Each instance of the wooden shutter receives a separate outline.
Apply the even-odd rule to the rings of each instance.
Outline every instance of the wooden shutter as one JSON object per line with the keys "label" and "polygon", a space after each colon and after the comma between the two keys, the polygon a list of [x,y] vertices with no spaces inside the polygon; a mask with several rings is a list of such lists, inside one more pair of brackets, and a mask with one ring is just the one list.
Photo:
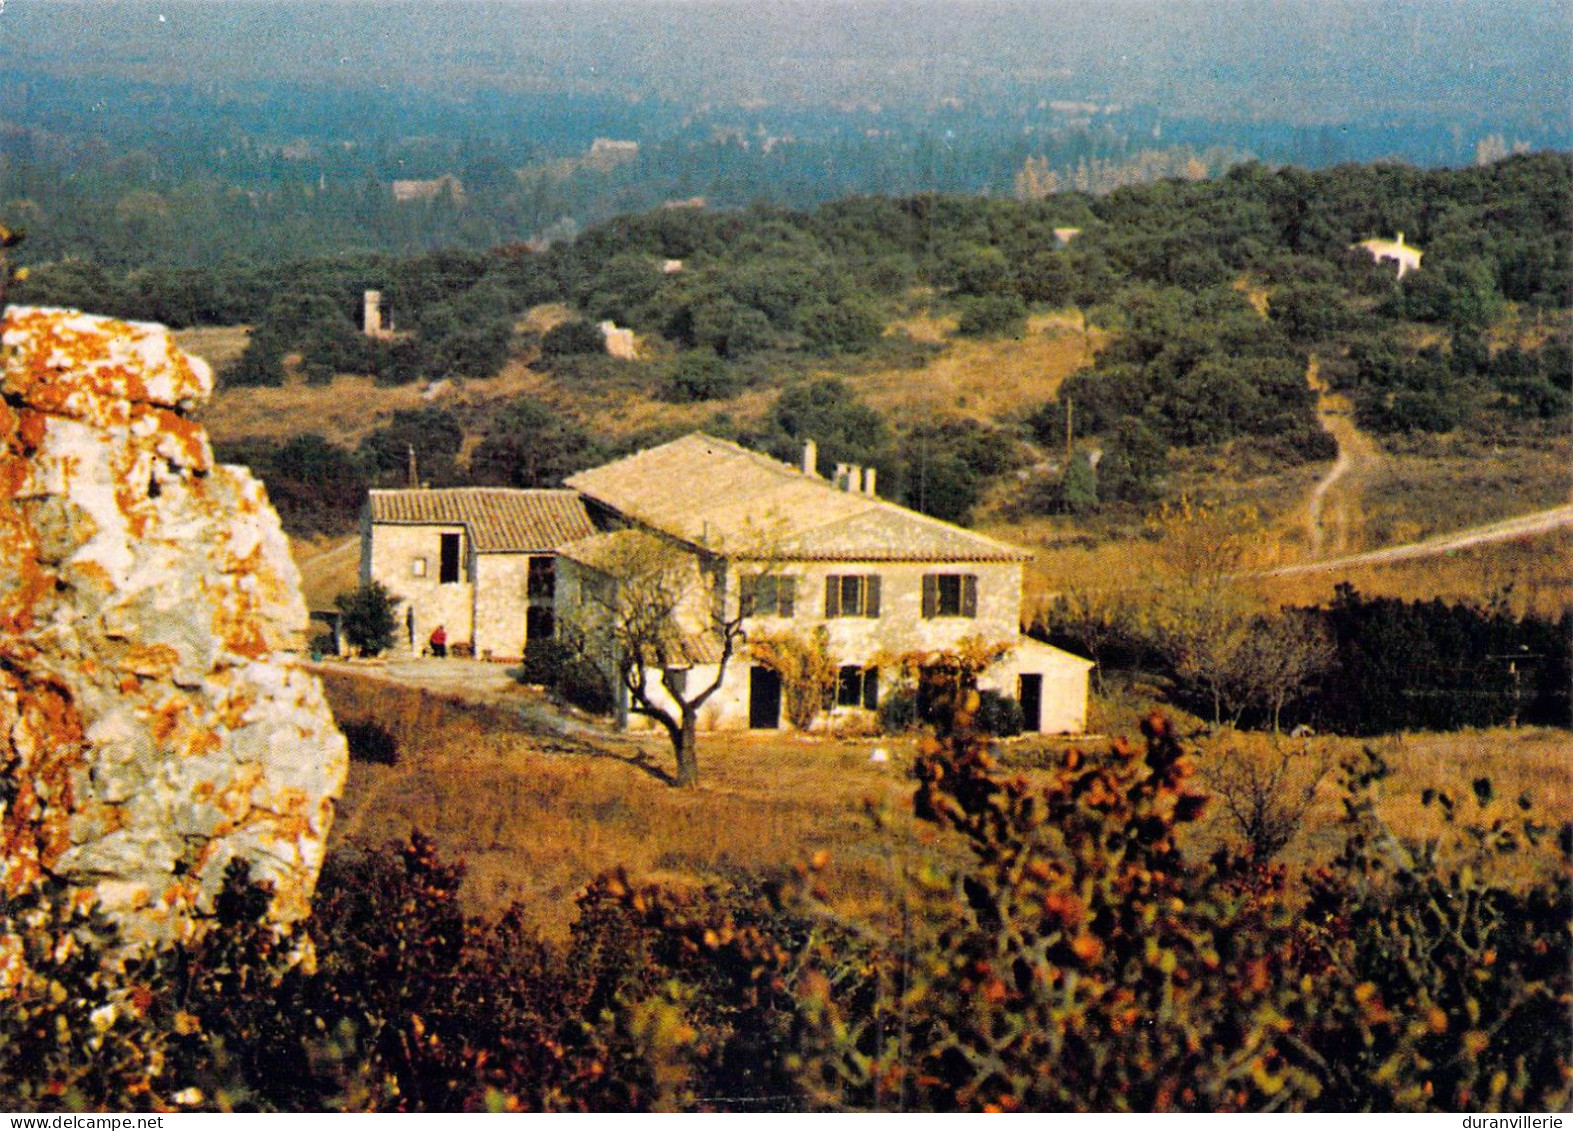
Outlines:
{"label": "wooden shutter", "polygon": [[876,618],[880,616],[881,597],[881,579],[879,575],[870,575],[865,578],[864,615],[871,618]]}
{"label": "wooden shutter", "polygon": [[937,615],[938,593],[938,575],[930,574],[924,574],[922,581],[922,599],[921,614],[923,618],[932,619]]}
{"label": "wooden shutter", "polygon": [[972,574],[962,575],[961,613],[962,617],[977,618],[977,576]]}
{"label": "wooden shutter", "polygon": [[825,615],[827,619],[840,616],[840,577],[836,575],[830,575],[826,577],[825,594]]}
{"label": "wooden shutter", "polygon": [[776,579],[777,595],[777,615],[789,619],[795,615],[795,599],[796,577],[781,577]]}
{"label": "wooden shutter", "polygon": [[744,574],[739,576],[739,591],[740,615],[751,616],[756,614],[758,608],[759,588],[760,576],[752,574]]}
{"label": "wooden shutter", "polygon": [[878,667],[871,667],[864,670],[862,674],[862,704],[865,709],[874,710],[878,708]]}

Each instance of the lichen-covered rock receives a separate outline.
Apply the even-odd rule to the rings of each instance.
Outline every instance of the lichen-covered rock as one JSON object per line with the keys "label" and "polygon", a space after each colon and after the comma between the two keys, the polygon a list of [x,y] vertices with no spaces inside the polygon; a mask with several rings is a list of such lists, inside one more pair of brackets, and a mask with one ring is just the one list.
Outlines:
{"label": "lichen-covered rock", "polygon": [[274,916],[283,922],[306,914],[348,755],[316,679],[298,663],[308,617],[282,530],[260,484],[243,468],[216,465],[204,431],[187,414],[212,392],[208,366],[181,353],[163,328],[49,309],[11,308],[4,313],[0,379],[0,887],[13,894],[52,875],[92,891],[133,937],[183,937],[208,909],[230,858],[246,857],[254,875],[275,885]]}

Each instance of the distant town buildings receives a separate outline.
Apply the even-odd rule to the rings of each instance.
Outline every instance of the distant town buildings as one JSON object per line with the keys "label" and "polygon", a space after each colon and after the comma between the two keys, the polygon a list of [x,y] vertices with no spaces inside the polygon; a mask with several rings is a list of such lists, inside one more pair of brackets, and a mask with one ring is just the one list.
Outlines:
{"label": "distant town buildings", "polygon": [[588,157],[588,164],[599,169],[609,169],[637,160],[640,148],[638,141],[597,138],[592,143]]}
{"label": "distant town buildings", "polygon": [[447,191],[455,202],[463,199],[464,191],[461,181],[450,173],[428,180],[395,180],[392,184],[393,199],[399,203],[423,202],[436,199]]}

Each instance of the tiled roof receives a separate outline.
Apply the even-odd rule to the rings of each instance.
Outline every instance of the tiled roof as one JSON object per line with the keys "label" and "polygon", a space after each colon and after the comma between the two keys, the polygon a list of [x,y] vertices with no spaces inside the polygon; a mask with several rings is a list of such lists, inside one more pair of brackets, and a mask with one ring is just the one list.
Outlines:
{"label": "tiled roof", "polygon": [[652,560],[664,550],[669,552],[672,545],[643,531],[634,529],[621,529],[599,533],[559,546],[557,550],[559,556],[602,572],[631,563],[642,557]]}
{"label": "tiled roof", "polygon": [[1030,552],[864,494],[840,490],[824,479],[726,441],[695,433],[570,477],[566,485],[633,520],[671,535],[736,557],[771,556],[800,560],[865,561],[1005,561],[1030,559]]}
{"label": "tiled roof", "polygon": [[545,552],[596,533],[579,494],[570,490],[528,490],[482,487],[433,489],[373,490],[369,493],[371,522],[381,524],[420,525],[461,525],[466,527],[475,552]]}

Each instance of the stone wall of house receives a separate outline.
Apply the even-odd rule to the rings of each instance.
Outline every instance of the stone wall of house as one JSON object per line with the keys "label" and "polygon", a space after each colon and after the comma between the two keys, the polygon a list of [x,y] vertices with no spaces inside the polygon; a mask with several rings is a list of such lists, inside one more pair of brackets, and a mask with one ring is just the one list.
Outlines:
{"label": "stone wall of house", "polygon": [[1019,696],[1019,679],[1024,673],[1041,676],[1040,712],[1038,718],[1024,720],[1026,730],[1052,734],[1078,734],[1086,730],[1090,661],[1030,639],[1021,639],[1015,648],[980,676],[977,686],[1014,698]]}
{"label": "stone wall of house", "polygon": [[[795,616],[789,621],[776,617],[755,618],[757,625],[767,631],[809,632],[819,625],[826,626],[832,652],[846,663],[864,663],[876,656],[954,648],[965,637],[980,637],[987,642],[1013,641],[1020,632],[1022,568],[1019,562],[946,563],[872,562],[786,563],[774,571],[797,578]],[[922,617],[922,594],[924,574],[970,574],[977,577],[977,616]],[[847,616],[825,618],[825,588],[828,575],[877,575],[880,579],[881,604],[879,617]]]}
{"label": "stone wall of house", "polygon": [[[308,617],[284,534],[260,484],[243,468],[215,465],[207,438],[189,415],[212,391],[208,366],[181,353],[163,328],[45,309],[10,308],[4,317],[0,402],[0,886],[13,895],[52,876],[93,894],[133,938],[187,935],[210,904],[232,857],[248,859],[254,876],[274,884],[273,916],[288,921],[306,914],[347,767],[347,752],[315,677],[299,662]],[[20,959],[0,944],[0,965]]]}
{"label": "stone wall of house", "polygon": [[516,660],[522,657],[525,643],[528,571],[529,555],[520,553],[477,555],[474,647],[476,656],[504,660]]}
{"label": "stone wall of house", "polygon": [[[463,526],[377,524],[374,539],[369,529],[363,534],[362,557],[362,579],[380,581],[397,601],[396,616],[395,651],[408,651],[410,615],[413,611],[413,648],[417,654],[425,647],[433,630],[439,625],[444,627],[449,645],[473,642],[475,589],[473,582],[475,563]],[[460,581],[448,583],[440,582],[441,534],[454,533],[460,534],[461,560]]]}

